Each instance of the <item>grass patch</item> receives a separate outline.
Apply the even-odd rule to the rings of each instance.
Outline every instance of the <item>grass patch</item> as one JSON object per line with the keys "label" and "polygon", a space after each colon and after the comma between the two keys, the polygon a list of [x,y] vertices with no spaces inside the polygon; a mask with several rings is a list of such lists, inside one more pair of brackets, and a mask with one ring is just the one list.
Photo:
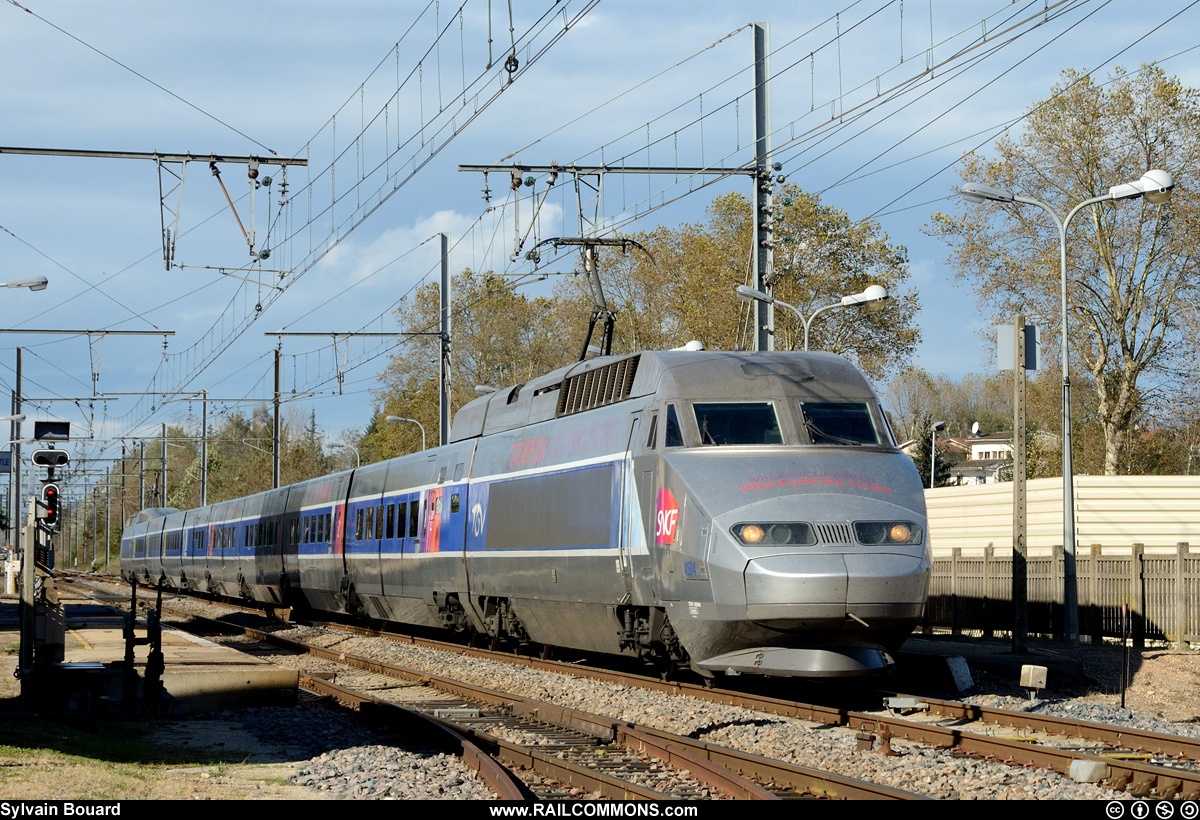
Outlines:
{"label": "grass patch", "polygon": [[245,750],[218,748],[196,748],[183,744],[174,744],[161,735],[162,723],[143,720],[114,720],[102,721],[88,718],[70,719],[29,718],[19,715],[8,715],[0,725],[0,758],[20,756],[34,752],[56,752],[63,755],[101,762],[115,763],[174,765],[209,765],[243,761],[251,754]]}

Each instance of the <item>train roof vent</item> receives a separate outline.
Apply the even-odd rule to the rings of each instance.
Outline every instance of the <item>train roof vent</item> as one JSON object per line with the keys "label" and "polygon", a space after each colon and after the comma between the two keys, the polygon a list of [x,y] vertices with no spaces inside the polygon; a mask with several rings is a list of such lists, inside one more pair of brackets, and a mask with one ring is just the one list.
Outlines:
{"label": "train roof vent", "polygon": [[556,416],[564,416],[619,402],[630,396],[640,356],[633,356],[568,378],[563,381]]}

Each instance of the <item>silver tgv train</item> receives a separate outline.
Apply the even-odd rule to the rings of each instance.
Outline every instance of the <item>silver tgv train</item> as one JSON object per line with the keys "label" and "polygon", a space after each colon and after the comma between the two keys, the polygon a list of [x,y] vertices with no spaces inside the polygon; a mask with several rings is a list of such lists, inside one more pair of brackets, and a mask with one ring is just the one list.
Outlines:
{"label": "silver tgv train", "polygon": [[122,537],[121,570],[126,578],[280,604],[288,603],[511,640],[631,656],[690,667],[707,678],[721,673],[821,677],[869,674],[891,666],[893,654],[923,615],[931,564],[922,484],[911,459],[899,451],[873,391],[852,364],[830,353],[673,351],[611,356],[584,361],[475,400],[458,411],[448,445],[194,510],[148,509],[132,516]]}

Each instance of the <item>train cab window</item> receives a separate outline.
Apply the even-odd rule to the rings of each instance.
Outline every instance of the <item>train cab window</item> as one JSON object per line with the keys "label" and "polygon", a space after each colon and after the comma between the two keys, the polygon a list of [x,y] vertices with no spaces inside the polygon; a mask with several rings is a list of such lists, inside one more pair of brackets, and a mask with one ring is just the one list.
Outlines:
{"label": "train cab window", "polygon": [[708,446],[782,444],[782,438],[773,402],[722,402],[718,403],[694,403],[693,407],[702,445]]}
{"label": "train cab window", "polygon": [[684,442],[681,429],[674,405],[668,405],[666,430],[665,439],[665,446],[670,447],[684,446]]}
{"label": "train cab window", "polygon": [[654,413],[651,417],[646,444],[647,449],[655,449],[657,445],[657,434],[658,414]]}
{"label": "train cab window", "polygon": [[877,445],[882,444],[866,402],[799,402],[804,426],[813,444],[856,445]]}

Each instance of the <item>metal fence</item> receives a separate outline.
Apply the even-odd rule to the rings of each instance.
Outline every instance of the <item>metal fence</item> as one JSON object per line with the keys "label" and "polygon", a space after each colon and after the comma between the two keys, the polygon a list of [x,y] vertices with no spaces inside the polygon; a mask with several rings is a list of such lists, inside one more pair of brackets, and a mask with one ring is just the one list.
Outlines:
{"label": "metal fence", "polygon": [[[1080,633],[1098,643],[1105,637],[1123,637],[1122,607],[1129,606],[1134,647],[1143,648],[1147,640],[1164,640],[1184,649],[1189,642],[1200,642],[1200,553],[1191,552],[1187,543],[1178,543],[1173,553],[1146,553],[1143,543],[1105,551],[1100,545],[1078,551],[1076,563]],[[976,629],[988,637],[1013,630],[1011,550],[986,547],[981,555],[964,555],[961,548],[938,552],[934,559],[929,599],[923,624],[924,628],[948,628],[953,633]],[[1063,549],[1056,545],[1049,555],[1027,557],[1028,633],[1062,638]]]}

